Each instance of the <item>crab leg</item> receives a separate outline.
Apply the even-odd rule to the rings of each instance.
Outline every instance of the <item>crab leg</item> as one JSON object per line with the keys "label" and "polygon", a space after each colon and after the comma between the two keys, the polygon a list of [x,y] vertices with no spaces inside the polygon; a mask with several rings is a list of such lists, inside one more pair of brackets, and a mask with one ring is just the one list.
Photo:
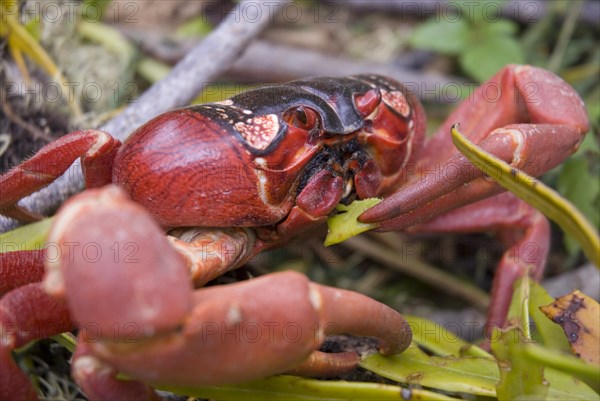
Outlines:
{"label": "crab leg", "polygon": [[[118,187],[108,186],[78,195],[67,203],[59,213],[48,239],[60,247],[63,257],[60,261],[49,265],[45,285],[50,294],[67,299],[70,309],[81,328],[81,335],[87,349],[85,363],[74,362],[74,374],[84,389],[114,391],[114,376],[99,384],[98,377],[77,370],[97,366],[101,371],[106,364],[133,378],[153,384],[192,385],[235,383],[298,369],[301,374],[340,372],[356,366],[358,358],[347,353],[335,354],[315,353],[328,334],[346,333],[379,338],[381,352],[388,354],[400,353],[410,344],[411,333],[407,323],[396,311],[365,296],[312,283],[301,274],[292,272],[277,273],[235,284],[193,290],[183,257],[165,238],[158,226],[140,206],[128,200]],[[118,238],[126,239],[126,243],[138,245],[140,252],[115,257],[114,249],[119,248]],[[79,257],[78,252],[88,244],[94,244],[96,257]],[[96,396],[100,399],[114,392]],[[90,283],[85,289],[80,282]]]}
{"label": "crab leg", "polygon": [[498,265],[492,286],[490,306],[488,310],[486,333],[490,334],[493,327],[502,327],[505,323],[513,289],[514,282],[519,278],[528,273],[533,278],[537,280],[541,279],[545,265],[550,243],[550,226],[548,220],[538,211],[534,208],[510,193],[504,193],[440,215],[426,223],[411,228],[410,232],[445,233],[463,233],[493,231],[497,233],[506,250]]}
{"label": "crab leg", "polygon": [[95,130],[82,130],[70,133],[45,146],[32,157],[0,177],[0,192],[2,196],[0,203],[0,214],[23,221],[36,221],[42,217],[18,207],[17,202],[26,196],[48,185],[65,172],[68,168],[78,157],[82,157],[82,163],[87,188],[101,186],[111,182],[113,158],[121,143],[104,132]]}
{"label": "crab leg", "polygon": [[78,344],[72,362],[72,374],[74,379],[85,391],[86,396],[91,400],[116,400],[139,401],[158,401],[163,399],[154,390],[143,383],[135,380],[121,380],[117,379],[117,372],[113,367],[97,358],[92,351],[82,335],[78,336]]}
{"label": "crab leg", "polygon": [[0,400],[38,400],[36,393],[25,374],[16,364],[12,356],[12,351],[34,340],[58,334],[73,329],[74,325],[71,320],[69,312],[65,303],[57,300],[45,293],[40,283],[32,283],[16,289],[4,295],[0,301],[0,364],[2,372],[0,376]]}
{"label": "crab leg", "polygon": [[174,248],[185,258],[187,269],[195,286],[199,287],[229,271],[242,265],[257,254],[257,250],[254,230],[247,228],[235,228],[221,229],[197,227],[181,228],[170,230],[168,238]]}
{"label": "crab leg", "polygon": [[[500,194],[504,190],[473,165],[451,144],[450,127],[460,121],[462,132],[481,147],[512,165],[534,176],[540,175],[557,165],[577,149],[588,129],[588,119],[583,103],[573,88],[551,73],[531,66],[507,66],[475,92],[473,98],[462,103],[426,145],[420,162],[414,167],[415,173],[403,187],[360,217],[363,222],[379,222],[382,232],[409,228],[414,232],[463,232],[496,231],[507,249],[499,264],[492,288],[492,300],[488,313],[488,335],[493,326],[502,326],[505,322],[514,281],[528,272],[537,280],[541,277],[549,247],[549,224],[544,216],[511,194]],[[535,250],[535,259],[530,253]]]}
{"label": "crab leg", "polygon": [[[531,175],[538,176],[557,165],[577,149],[588,129],[588,117],[582,101],[572,87],[550,72],[530,66],[507,66],[476,90],[472,99],[464,101],[440,128],[432,139],[425,145],[422,160],[415,168],[417,172],[405,186],[362,215],[360,220],[364,222],[384,222],[388,228],[396,224],[388,221],[416,209],[413,224],[443,212],[492,195],[502,191],[497,185],[488,183],[481,178],[485,174],[471,166],[467,159],[458,153],[450,141],[450,127],[460,121],[462,132],[484,149]],[[436,206],[419,210],[429,202]],[[403,218],[400,227],[410,223]]]}
{"label": "crab leg", "polygon": [[27,284],[39,282],[42,280],[44,271],[44,250],[33,250],[29,251],[24,251],[4,252],[0,253],[0,277],[2,277],[2,281],[0,281],[0,296],[2,296],[10,291]]}

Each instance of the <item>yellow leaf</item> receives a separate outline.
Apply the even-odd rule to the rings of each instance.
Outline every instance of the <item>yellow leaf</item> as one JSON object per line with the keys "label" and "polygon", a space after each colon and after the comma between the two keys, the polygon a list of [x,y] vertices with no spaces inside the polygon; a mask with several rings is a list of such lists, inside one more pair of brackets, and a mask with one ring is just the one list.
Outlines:
{"label": "yellow leaf", "polygon": [[566,335],[572,349],[581,359],[600,366],[600,306],[596,301],[577,290],[565,296],[558,298],[552,303],[546,306],[539,307],[550,319],[561,326]]}
{"label": "yellow leaf", "polygon": [[369,198],[367,199],[354,201],[348,206],[341,204],[336,207],[340,213],[328,218],[328,233],[324,243],[327,246],[335,244],[366,231],[376,228],[378,224],[367,224],[359,222],[358,218],[363,212],[381,202],[381,199],[375,198]]}

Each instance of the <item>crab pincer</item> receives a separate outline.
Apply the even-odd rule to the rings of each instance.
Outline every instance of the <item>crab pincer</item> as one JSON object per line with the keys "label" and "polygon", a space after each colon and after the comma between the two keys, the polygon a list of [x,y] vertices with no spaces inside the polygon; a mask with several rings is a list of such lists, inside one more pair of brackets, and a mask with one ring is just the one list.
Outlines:
{"label": "crab pincer", "polygon": [[193,386],[237,383],[286,372],[305,375],[335,375],[355,367],[360,358],[355,352],[329,353],[317,351],[327,336],[344,333],[377,338],[383,354],[396,354],[407,348],[411,340],[411,330],[402,316],[391,308],[360,294],[313,283],[301,274],[293,272],[276,273],[233,284],[194,289],[183,257],[167,240],[159,226],[140,205],[132,202],[118,186],[108,186],[81,194],[68,201],[58,214],[48,239],[56,248],[61,257],[48,261],[44,287],[49,294],[66,302],[80,330],[80,348],[73,363],[74,375],[92,400],[124,393],[123,387],[137,387],[141,394],[147,394],[141,383],[117,381],[113,373],[118,372],[143,383]]}

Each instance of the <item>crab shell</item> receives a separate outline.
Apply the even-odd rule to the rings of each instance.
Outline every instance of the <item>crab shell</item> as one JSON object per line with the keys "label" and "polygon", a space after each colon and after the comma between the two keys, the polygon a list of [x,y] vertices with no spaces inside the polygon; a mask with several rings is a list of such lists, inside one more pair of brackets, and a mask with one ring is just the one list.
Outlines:
{"label": "crab shell", "polygon": [[[296,81],[284,86],[266,86],[237,95],[223,102],[192,106],[175,110],[155,118],[133,133],[118,152],[113,169],[113,182],[125,188],[134,201],[144,206],[159,223],[166,227],[190,226],[239,227],[275,225],[289,214],[304,187],[318,188],[322,194],[331,194],[330,204],[383,195],[397,185],[402,167],[415,157],[423,138],[425,116],[419,103],[398,83],[388,78],[369,75],[343,78],[321,78]],[[317,116],[312,124],[302,124],[307,115]],[[331,173],[323,181],[322,169]]]}

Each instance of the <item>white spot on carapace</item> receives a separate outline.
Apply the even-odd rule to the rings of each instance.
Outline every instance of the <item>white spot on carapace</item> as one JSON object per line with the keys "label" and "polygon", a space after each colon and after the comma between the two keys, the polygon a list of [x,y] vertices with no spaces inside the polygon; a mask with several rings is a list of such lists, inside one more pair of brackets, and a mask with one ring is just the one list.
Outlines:
{"label": "white spot on carapace", "polygon": [[410,106],[407,101],[405,95],[400,91],[393,91],[389,92],[382,89],[381,91],[382,95],[382,99],[387,105],[391,107],[399,113],[404,117],[408,117],[410,113]]}
{"label": "white spot on carapace", "polygon": [[241,112],[243,112],[243,114],[250,115],[252,114],[252,111],[247,109],[245,109]]}
{"label": "white spot on carapace", "polygon": [[231,99],[227,99],[222,101],[216,102],[214,103],[216,104],[225,106],[229,106],[233,105],[233,101]]}
{"label": "white spot on carapace", "polygon": [[258,166],[265,168],[269,166],[268,165],[266,159],[261,157],[257,157],[253,159]]}
{"label": "white spot on carapace", "polygon": [[266,149],[274,139],[279,131],[279,121],[277,116],[273,114],[262,116],[260,116],[249,119],[245,122],[239,122],[234,125],[235,128],[251,147],[262,150]]}
{"label": "white spot on carapace", "polygon": [[256,170],[258,189],[257,187],[259,197],[264,204],[270,205],[271,203],[269,196],[269,192],[267,187],[268,185],[268,179],[264,171]]}

